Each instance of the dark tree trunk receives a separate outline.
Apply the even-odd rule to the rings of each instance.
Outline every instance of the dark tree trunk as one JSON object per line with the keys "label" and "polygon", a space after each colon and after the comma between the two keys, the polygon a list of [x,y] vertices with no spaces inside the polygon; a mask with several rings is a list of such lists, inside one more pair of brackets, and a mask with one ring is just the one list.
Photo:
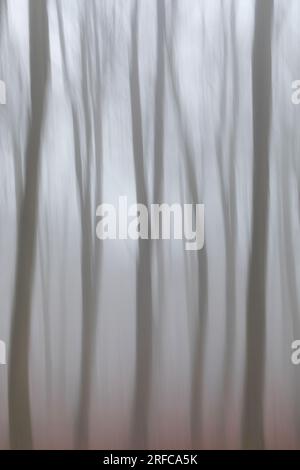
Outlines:
{"label": "dark tree trunk", "polygon": [[269,161],[272,96],[272,35],[273,13],[273,0],[256,0],[255,24],[252,66],[253,80],[253,150],[254,154],[253,173],[252,229],[249,268],[247,300],[246,360],[245,381],[245,396],[243,426],[243,447],[248,448],[256,448],[260,449],[264,447],[264,411],[265,351],[266,298],[267,254],[269,210]]}
{"label": "dark tree trunk", "polygon": [[[136,365],[132,428],[132,444],[139,448],[146,448],[147,443],[149,419],[150,396],[152,372],[152,294],[151,261],[152,248],[150,240],[145,240],[139,239],[138,248],[136,291]],[[138,5],[136,1],[134,9],[132,23],[132,52],[130,72],[130,91],[132,122],[133,151],[137,202],[148,206],[148,199],[146,186],[142,123],[138,53]]]}
{"label": "dark tree trunk", "polygon": [[38,0],[30,0],[29,5],[31,95],[31,120],[28,131],[26,153],[26,169],[24,194],[21,202],[17,248],[15,291],[10,342],[9,395],[9,408],[10,442],[11,448],[18,449],[31,448],[33,444],[32,439],[30,408],[29,368],[30,331],[32,300],[32,287],[34,278],[38,209],[38,196],[40,161],[41,140],[44,112],[46,104],[46,93],[49,59],[49,40],[48,25],[47,2]]}

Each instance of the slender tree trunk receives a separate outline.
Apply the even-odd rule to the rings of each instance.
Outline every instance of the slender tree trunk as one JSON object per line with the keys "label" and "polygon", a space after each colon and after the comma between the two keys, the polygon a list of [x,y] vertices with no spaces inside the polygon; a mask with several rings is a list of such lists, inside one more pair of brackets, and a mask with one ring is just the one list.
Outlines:
{"label": "slender tree trunk", "polygon": [[[231,37],[233,72],[233,88],[232,119],[229,148],[229,186],[228,190],[225,229],[226,270],[226,319],[225,330],[224,373],[223,379],[224,387],[224,396],[227,403],[229,403],[232,396],[234,372],[234,367],[236,336],[236,238],[237,223],[236,216],[236,180],[235,170],[236,156],[236,142],[237,130],[239,119],[239,71],[237,55],[237,48],[235,8],[235,0],[232,0],[231,11]],[[222,400],[223,426],[226,440],[228,425],[230,423],[230,417],[231,409],[227,409]]]}
{"label": "slender tree trunk", "polygon": [[[152,372],[152,335],[153,331],[152,316],[152,290],[151,267],[152,247],[150,241],[139,239],[138,246],[138,252],[136,280],[136,365],[132,428],[132,444],[140,448],[146,448],[147,444],[149,419],[150,396]],[[132,23],[132,53],[130,71],[130,91],[132,122],[133,151],[136,186],[136,194],[138,203],[148,206],[148,200],[145,175],[142,124],[142,119],[138,55],[138,4],[136,1],[134,9]]]}
{"label": "slender tree trunk", "polygon": [[255,24],[252,66],[253,80],[253,149],[254,153],[253,172],[252,230],[250,253],[247,300],[246,362],[245,367],[245,395],[243,425],[243,447],[248,448],[254,448],[259,449],[264,447],[264,407],[265,353],[266,302],[267,251],[268,235],[269,209],[269,147],[271,120],[272,98],[272,35],[273,13],[273,0],[256,0],[255,17]]}
{"label": "slender tree trunk", "polygon": [[[208,264],[206,248],[205,247],[200,251],[196,251],[197,275],[198,282],[197,287],[197,304],[195,316],[195,324],[191,344],[191,396],[190,417],[192,445],[197,449],[201,440],[202,410],[202,401],[204,385],[205,341],[207,330],[207,313],[208,297],[207,293],[208,287]],[[202,173],[201,178],[197,179],[193,150],[191,146],[184,121],[177,84],[172,45],[167,47],[168,63],[168,69],[178,125],[184,153],[183,165],[189,189],[189,196],[193,204],[204,202],[204,185],[205,179],[203,174],[204,170],[204,166],[202,163]]]}
{"label": "slender tree trunk", "polygon": [[50,271],[49,240],[49,225],[47,220],[45,227],[46,236],[45,234],[46,255],[44,254],[43,247],[42,234],[39,230],[37,243],[38,249],[39,269],[41,281],[41,289],[43,308],[44,330],[44,336],[45,368],[46,404],[48,410],[49,410],[51,401],[52,391],[52,364],[50,333],[51,331],[50,326],[49,293],[48,288],[50,284],[48,275],[46,273]]}
{"label": "slender tree trunk", "polygon": [[[154,128],[154,168],[153,203],[162,203],[163,195],[164,171],[164,131],[165,87],[165,0],[156,0],[157,24],[156,66],[155,95]],[[152,258],[156,257],[157,267],[157,271],[159,274],[159,278],[156,283],[157,287],[157,308],[161,309],[163,304],[164,280],[164,266],[162,249],[160,242],[151,241],[152,247]],[[157,324],[158,336],[157,343],[161,344],[162,329],[160,324]]]}
{"label": "slender tree trunk", "polygon": [[[100,78],[101,80],[99,41],[97,30],[95,2],[91,6],[93,13],[93,26],[87,13],[81,31],[82,89],[83,106],[85,122],[87,170],[84,176],[80,137],[80,126],[75,98],[71,96],[72,117],[75,153],[75,164],[81,222],[81,267],[82,289],[82,338],[79,399],[78,412],[76,423],[75,448],[88,448],[89,442],[89,432],[90,408],[93,370],[91,366],[95,355],[98,314],[98,293],[100,282],[102,252],[100,246],[95,243],[95,233],[94,208],[101,199],[102,193],[102,133],[101,106],[102,95]],[[67,68],[66,49],[60,6],[57,2],[57,9],[60,39],[61,43],[64,67],[68,88],[71,89],[70,79]],[[95,201],[89,194],[92,150],[92,146],[94,151],[96,174],[96,188]],[[94,31],[95,54],[93,60],[95,71],[92,66],[91,51],[84,33],[85,28]],[[93,89],[97,91],[93,95],[93,103],[91,99]],[[94,147],[91,145],[94,138]]]}
{"label": "slender tree trunk", "polygon": [[9,400],[10,446],[15,449],[28,448],[33,447],[30,410],[29,367],[29,353],[32,294],[36,253],[36,245],[38,206],[38,192],[42,127],[44,119],[49,61],[49,42],[47,2],[38,0],[30,0],[29,4],[30,58],[31,88],[31,120],[28,132],[26,154],[26,170],[24,194],[21,203],[17,250],[15,290],[10,341]]}
{"label": "slender tree trunk", "polygon": [[[81,247],[82,259],[82,300],[83,304],[82,313],[82,339],[81,362],[81,380],[78,411],[76,439],[76,448],[87,448],[89,444],[89,429],[91,396],[93,373],[92,365],[95,357],[97,324],[98,320],[98,292],[100,284],[101,251],[99,245],[95,245],[95,235],[96,231],[94,214],[97,202],[101,200],[102,190],[102,127],[101,114],[99,110],[101,103],[100,64],[97,30],[98,25],[94,23],[95,54],[94,59],[97,73],[93,74],[91,52],[87,44],[85,44],[86,38],[82,35],[83,78],[83,104],[86,127],[86,135],[87,145],[86,152],[88,160],[86,181],[81,190],[82,243]],[[92,139],[94,139],[95,165],[97,179],[95,185],[97,189],[93,202],[89,194],[92,150]],[[89,96],[94,88],[98,90],[94,98],[97,102],[91,102]],[[92,3],[94,21],[96,16],[95,3]],[[78,165],[79,155],[76,151]],[[90,22],[88,27],[93,27]]]}
{"label": "slender tree trunk", "polygon": [[153,197],[156,203],[162,203],[161,199],[163,196],[163,186],[164,164],[163,151],[164,153],[164,107],[165,85],[165,58],[164,49],[165,43],[164,39],[165,29],[165,0],[157,0],[157,52],[156,73],[155,96],[155,120],[154,127],[155,131],[154,136],[154,186]]}

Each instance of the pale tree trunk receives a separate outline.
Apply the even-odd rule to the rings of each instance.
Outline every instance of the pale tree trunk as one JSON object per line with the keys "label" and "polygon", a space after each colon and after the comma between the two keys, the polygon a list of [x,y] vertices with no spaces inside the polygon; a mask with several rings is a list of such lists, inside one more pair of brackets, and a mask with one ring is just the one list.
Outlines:
{"label": "pale tree trunk", "polygon": [[[163,203],[163,187],[165,167],[164,162],[164,132],[165,128],[164,123],[165,95],[165,0],[156,0],[157,26],[156,68],[155,93],[154,128],[154,171],[153,194],[153,203]],[[152,241],[152,258],[156,257],[157,271],[159,278],[156,283],[157,287],[157,297],[156,308],[161,309],[163,304],[164,280],[164,268],[162,246],[160,242]],[[157,324],[158,342],[160,346],[163,332],[160,324]]]}
{"label": "pale tree trunk", "polygon": [[[208,286],[208,261],[205,247],[200,251],[196,251],[197,279],[197,306],[194,314],[195,326],[193,329],[191,344],[191,367],[190,420],[192,444],[197,449],[201,440],[202,410],[202,402],[204,386],[205,342],[207,330]],[[183,149],[183,158],[184,176],[188,184],[190,202],[194,204],[204,202],[204,187],[205,183],[204,172],[204,165],[202,159],[202,174],[200,178],[197,177],[194,152],[188,134],[188,130],[185,124],[183,110],[180,101],[178,86],[176,82],[176,71],[174,61],[173,43],[167,46],[168,68],[173,99],[176,112],[177,123]],[[203,157],[203,147],[200,152]],[[186,272],[189,272],[186,265]]]}
{"label": "pale tree trunk", "polygon": [[[231,7],[231,41],[232,55],[233,77],[233,89],[232,116],[229,147],[229,184],[227,198],[226,196],[225,228],[226,275],[226,316],[225,331],[224,372],[223,379],[225,400],[229,405],[234,387],[233,379],[234,379],[236,332],[236,266],[237,218],[236,195],[236,142],[239,118],[239,70],[237,52],[236,23],[236,15],[235,0],[233,0]],[[231,419],[231,408],[227,409],[222,400],[223,426],[223,432],[226,438]]]}
{"label": "pale tree trunk", "polygon": [[[93,369],[89,365],[93,364],[95,355],[98,318],[98,294],[100,282],[102,252],[100,245],[95,243],[96,230],[94,213],[97,203],[101,201],[102,193],[102,131],[101,108],[102,97],[99,40],[96,21],[97,10],[93,1],[90,6],[92,14],[88,11],[84,12],[84,20],[81,26],[82,93],[83,109],[85,124],[85,141],[86,171],[84,171],[83,155],[81,150],[79,112],[79,108],[76,103],[76,97],[70,96],[71,104],[75,154],[75,165],[81,223],[81,268],[82,290],[82,339],[80,377],[79,400],[76,424],[75,443],[75,448],[89,448],[89,433],[90,411]],[[63,29],[62,15],[59,3],[57,3],[58,22],[65,76],[70,91],[72,87],[67,67],[66,46]],[[93,154],[95,159],[96,177],[96,191],[94,195],[90,196],[91,178],[91,161]],[[85,37],[84,30],[93,31],[92,42],[90,36]],[[91,45],[95,45],[94,56],[92,57]]]}
{"label": "pale tree trunk", "polygon": [[[98,296],[101,280],[101,267],[102,253],[101,244],[95,243],[95,235],[96,231],[94,214],[97,203],[102,200],[102,170],[103,166],[102,155],[102,130],[101,107],[103,97],[101,79],[99,41],[97,30],[95,2],[92,5],[93,19],[90,24],[89,28],[94,30],[94,36],[95,52],[93,57],[89,48],[83,48],[82,52],[86,62],[83,66],[83,93],[87,146],[86,151],[89,158],[88,165],[88,176],[81,190],[82,244],[82,289],[83,301],[82,334],[81,367],[81,377],[76,436],[76,448],[85,448],[89,447],[89,434],[90,412],[93,369],[90,365],[94,363],[96,348],[96,338],[98,319]],[[95,193],[92,198],[89,193],[90,189],[90,180],[92,148],[92,141],[94,151],[96,174]],[[91,92],[95,91],[92,101],[89,100],[89,86]],[[77,166],[79,154],[76,149]],[[88,72],[90,72],[91,79],[89,79]],[[84,36],[81,41],[85,41]]]}

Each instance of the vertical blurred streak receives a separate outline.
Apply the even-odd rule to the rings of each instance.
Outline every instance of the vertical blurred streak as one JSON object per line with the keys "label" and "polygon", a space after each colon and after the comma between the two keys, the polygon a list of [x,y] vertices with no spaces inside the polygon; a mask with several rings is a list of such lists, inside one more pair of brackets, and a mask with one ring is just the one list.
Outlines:
{"label": "vertical blurred streak", "polygon": [[[165,32],[166,24],[165,0],[156,0],[157,29],[156,44],[156,69],[155,92],[154,125],[154,173],[153,196],[153,203],[163,203],[164,191],[164,174],[165,170],[164,155],[165,123],[164,125],[165,97]],[[157,352],[155,359],[155,371],[156,373],[157,360],[160,361],[160,354],[164,339],[164,329],[162,323],[162,316],[164,301],[165,284],[163,247],[160,241],[148,240],[152,247],[152,259],[155,259],[157,269],[155,309],[156,309],[156,316],[157,321],[154,322],[153,343]]]}
{"label": "vertical blurred streak", "polygon": [[[224,374],[223,378],[225,402],[229,403],[233,388],[233,379],[236,337],[236,249],[237,233],[236,182],[235,168],[236,158],[236,144],[237,130],[239,119],[239,71],[237,51],[236,24],[236,13],[235,0],[232,0],[230,21],[231,29],[231,41],[233,72],[233,92],[232,115],[229,149],[229,186],[226,201],[225,225],[226,275],[226,311],[225,334],[224,366],[223,368]],[[224,402],[222,399],[222,406],[224,433],[226,438],[230,417],[227,413],[227,407],[224,406]]]}
{"label": "vertical blurred streak", "polygon": [[[224,254],[226,271],[225,282],[226,299],[225,308],[226,319],[225,324],[225,342],[223,372],[223,384],[222,396],[220,402],[220,414],[222,441],[226,439],[227,407],[224,407],[224,400],[230,399],[230,394],[229,389],[231,382],[233,365],[232,361],[234,352],[234,331],[235,321],[234,317],[235,275],[235,247],[232,235],[234,231],[231,218],[233,212],[232,205],[235,197],[234,186],[230,186],[234,181],[234,164],[230,169],[233,173],[230,177],[229,187],[226,183],[227,174],[226,170],[227,160],[227,143],[226,134],[228,127],[229,108],[228,103],[228,63],[229,59],[228,42],[228,36],[226,33],[226,12],[223,0],[221,2],[221,17],[223,46],[224,48],[222,62],[220,69],[221,76],[224,81],[220,80],[221,91],[224,89],[224,95],[220,92],[219,111],[219,123],[215,131],[216,160],[220,185],[222,213],[224,228],[224,237],[225,241]],[[231,141],[229,147],[229,151],[233,150],[234,137],[231,134]],[[232,124],[232,132],[234,132],[236,121]],[[233,109],[233,115],[235,116],[237,110]],[[229,155],[230,162],[234,156]]]}
{"label": "vertical blurred streak", "polygon": [[[165,91],[165,30],[165,0],[157,0],[156,4],[157,22],[156,67],[155,96],[154,127],[154,173],[153,196],[153,203],[163,203],[164,167],[164,132],[165,128],[164,123]],[[157,284],[157,305],[159,309],[163,301],[164,283],[163,256],[161,248],[162,246],[159,242],[151,241],[149,242],[156,247],[156,254],[157,270],[159,278]],[[158,324],[158,334],[162,335],[162,330]]]}
{"label": "vertical blurred streak", "polygon": [[[197,262],[197,277],[198,281],[197,302],[197,310],[195,313],[196,326],[193,332],[193,339],[191,343],[191,374],[192,378],[191,389],[191,396],[190,417],[192,444],[194,448],[198,448],[201,438],[202,410],[202,402],[204,382],[205,348],[205,340],[207,331],[208,273],[208,264],[206,248],[204,246],[203,250],[196,252]],[[176,70],[174,62],[174,48],[173,43],[167,44],[167,62],[172,94],[173,95],[177,121],[184,152],[184,162],[185,176],[187,180],[189,188],[189,196],[194,204],[204,201],[204,174],[198,181],[192,147],[187,134],[187,130],[185,126],[178,88],[176,81]],[[178,4],[176,4],[176,14],[178,14]],[[185,253],[185,256],[190,256],[190,254]],[[173,30],[172,37],[175,36]],[[204,167],[202,161],[202,171]]]}
{"label": "vertical blurred streak", "polygon": [[4,20],[5,22],[7,19],[7,0],[0,0],[0,34],[1,36],[4,28],[3,27]]}
{"label": "vertical blurred streak", "polygon": [[[138,448],[146,448],[147,446],[152,368],[152,338],[153,334],[151,262],[152,246],[150,241],[139,238],[138,245],[136,284],[136,365],[132,423],[132,445]],[[135,1],[131,25],[132,43],[132,51],[130,69],[130,92],[132,124],[133,153],[137,202],[148,206],[149,199],[147,194],[143,142],[142,117],[140,90],[138,48],[138,2]]]}
{"label": "vertical blurred streak", "polygon": [[164,106],[165,84],[165,68],[164,45],[165,17],[165,0],[157,0],[157,55],[156,72],[155,95],[155,121],[154,125],[155,129],[154,142],[154,190],[153,197],[156,203],[161,203],[163,195],[164,171],[164,160],[163,156],[164,146]]}
{"label": "vertical blurred streak", "polygon": [[[38,256],[41,281],[41,292],[43,307],[44,328],[45,350],[44,348],[45,356],[45,372],[46,404],[48,411],[50,406],[50,401],[52,393],[52,368],[51,347],[50,336],[51,332],[50,325],[49,296],[49,278],[48,273],[50,270],[50,256],[49,249],[50,245],[49,243],[50,229],[47,216],[44,221],[45,229],[43,232],[39,229],[38,238]],[[43,241],[42,237],[44,234],[46,249],[44,254],[43,245]]]}
{"label": "vertical blurred streak", "polygon": [[[17,125],[16,123],[14,113],[9,108],[8,114],[11,119],[12,132],[13,138],[12,137],[13,153],[14,181],[16,204],[16,216],[19,217],[20,201],[23,191],[22,159],[20,137],[20,124],[22,120],[22,114],[19,109]],[[8,47],[10,34],[9,30],[8,15],[7,0],[0,0],[0,49]],[[22,94],[24,91],[24,80],[23,80],[21,67],[18,63],[17,86]]]}
{"label": "vertical blurred streak", "polygon": [[8,30],[8,17],[7,4],[7,0],[0,0],[0,40],[1,48],[3,45],[2,40],[5,41],[6,32],[5,25],[6,24]]}
{"label": "vertical blurred streak", "polygon": [[[95,236],[95,231],[93,231],[92,210],[90,196],[91,159],[93,127],[91,110],[90,91],[91,84],[90,80],[91,76],[90,47],[89,41],[85,31],[88,26],[86,22],[81,25],[81,47],[82,69],[82,88],[83,108],[85,124],[86,142],[85,154],[87,159],[85,180],[80,188],[80,197],[81,201],[80,205],[81,229],[81,271],[82,293],[82,326],[81,349],[80,382],[78,412],[75,433],[75,448],[84,448],[88,446],[89,413],[90,407],[92,365],[95,346],[96,319],[97,313],[94,300],[95,291],[94,278],[93,239]],[[82,165],[82,160],[78,158],[79,154],[75,150],[75,154],[77,161],[76,166]],[[88,7],[86,5],[85,10],[86,16]],[[81,129],[77,128],[78,136]],[[83,180],[78,178],[78,183]],[[81,171],[83,175],[83,167]]]}
{"label": "vertical blurred streak", "polygon": [[[89,158],[87,166],[87,176],[85,187],[81,191],[84,195],[81,203],[82,231],[82,283],[83,305],[82,329],[81,376],[77,422],[75,438],[75,448],[87,448],[89,441],[89,419],[93,370],[91,366],[95,355],[98,314],[98,291],[100,284],[101,251],[100,244],[95,245],[95,225],[94,210],[97,204],[102,198],[102,147],[101,94],[101,79],[99,43],[97,31],[95,1],[91,6],[93,21],[88,27],[93,29],[95,49],[95,54],[91,52],[88,42],[88,38],[82,34],[83,84],[83,106],[86,125],[87,144],[86,153]],[[92,140],[94,145],[96,164],[96,194],[94,194],[94,205],[91,199],[90,190]],[[89,95],[94,88],[96,91],[94,99],[90,99]],[[96,73],[93,69],[93,60],[96,68]]]}
{"label": "vertical blurred streak", "polygon": [[33,447],[30,408],[29,372],[29,353],[31,306],[31,294],[34,272],[36,252],[37,218],[40,163],[41,137],[46,104],[49,61],[49,39],[47,1],[29,0],[29,33],[31,88],[31,118],[27,137],[25,183],[24,194],[22,199],[19,224],[16,267],[15,294],[12,317],[10,344],[9,375],[9,408],[10,446],[14,449],[28,449]]}
{"label": "vertical blurred streak", "polygon": [[[95,53],[92,59],[89,41],[90,37],[85,36],[85,31],[92,30],[92,25],[86,9],[84,19],[81,25],[81,53],[82,75],[82,93],[84,117],[85,121],[86,144],[85,153],[87,161],[85,176],[83,166],[80,135],[79,109],[76,105],[76,97],[70,94],[74,142],[76,179],[78,191],[78,198],[80,207],[81,229],[82,312],[82,338],[79,397],[75,433],[75,448],[88,448],[89,442],[89,426],[92,377],[93,370],[91,366],[95,354],[98,313],[98,292],[100,281],[102,250],[95,243],[94,209],[102,197],[102,138],[101,101],[102,97],[99,40],[97,31],[95,2],[92,6],[93,22],[93,30],[95,42]],[[67,66],[66,48],[61,9],[59,2],[57,2],[57,13],[64,72],[69,92],[71,94],[72,87]],[[93,202],[89,192],[90,190],[92,142],[94,142],[96,177],[96,190],[95,199]],[[93,89],[97,91],[91,100],[91,93]],[[95,66],[94,76],[92,64],[93,59]]]}
{"label": "vertical blurred streak", "polygon": [[252,64],[253,94],[253,190],[252,213],[252,234],[250,251],[247,304],[246,357],[243,428],[243,447],[253,449],[264,449],[264,411],[263,407],[264,399],[265,364],[266,288],[269,210],[269,150],[272,104],[272,48],[273,0],[256,0],[255,13],[255,25]]}

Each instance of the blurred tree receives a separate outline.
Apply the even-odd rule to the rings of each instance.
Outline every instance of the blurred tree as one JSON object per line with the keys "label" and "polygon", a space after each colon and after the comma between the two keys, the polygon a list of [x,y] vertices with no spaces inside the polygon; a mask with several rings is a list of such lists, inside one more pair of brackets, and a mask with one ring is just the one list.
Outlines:
{"label": "blurred tree", "polygon": [[18,232],[15,290],[11,330],[9,368],[9,408],[10,442],[11,448],[16,449],[24,448],[28,449],[32,447],[32,436],[30,406],[29,373],[29,345],[31,321],[31,297],[34,274],[36,253],[37,222],[41,143],[47,96],[47,87],[49,64],[49,41],[47,1],[31,0],[29,4],[29,30],[31,93],[31,115],[28,128],[26,151],[25,187],[21,202]]}
{"label": "blurred tree", "polygon": [[246,355],[245,374],[245,389],[243,427],[243,447],[248,448],[264,448],[264,392],[266,355],[265,350],[266,320],[266,288],[267,266],[269,207],[269,168],[270,134],[272,110],[272,36],[273,14],[273,0],[256,0],[254,38],[252,64],[253,96],[253,150],[254,154],[253,169],[252,231],[250,252],[247,303]]}
{"label": "blurred tree", "polygon": [[[139,239],[138,246],[136,281],[136,360],[135,383],[133,401],[132,434],[133,445],[139,448],[146,448],[148,433],[149,418],[150,396],[152,373],[152,343],[153,329],[152,306],[152,290],[151,267],[152,245],[150,240]],[[130,68],[130,95],[132,123],[133,154],[137,202],[148,207],[149,199],[146,183],[146,171],[144,157],[141,101],[140,88],[138,44],[138,1],[134,5],[131,26],[132,48]],[[149,233],[152,227],[148,227]]]}
{"label": "blurred tree", "polygon": [[[191,337],[191,380],[190,413],[191,432],[192,444],[197,448],[201,439],[202,405],[204,382],[205,350],[205,339],[207,331],[207,323],[208,281],[208,264],[206,246],[204,249],[195,252],[197,271],[197,278],[196,309],[193,313],[192,323],[194,326]],[[205,202],[204,194],[205,192],[205,180],[204,173],[205,169],[203,148],[201,148],[200,155],[202,155],[201,174],[199,178],[197,174],[195,154],[192,144],[192,140],[189,135],[189,130],[186,124],[184,111],[180,97],[178,79],[176,74],[174,45],[175,29],[175,24],[173,22],[171,33],[172,41],[168,40],[167,48],[168,66],[168,75],[170,78],[171,89],[173,101],[176,113],[176,117],[180,140],[183,151],[183,159],[184,178],[188,187],[188,196],[192,203],[196,203]],[[174,10],[174,21],[179,21],[178,12],[178,1]],[[187,253],[185,253],[186,275],[188,275],[187,260]],[[203,24],[203,14],[201,18]]]}

